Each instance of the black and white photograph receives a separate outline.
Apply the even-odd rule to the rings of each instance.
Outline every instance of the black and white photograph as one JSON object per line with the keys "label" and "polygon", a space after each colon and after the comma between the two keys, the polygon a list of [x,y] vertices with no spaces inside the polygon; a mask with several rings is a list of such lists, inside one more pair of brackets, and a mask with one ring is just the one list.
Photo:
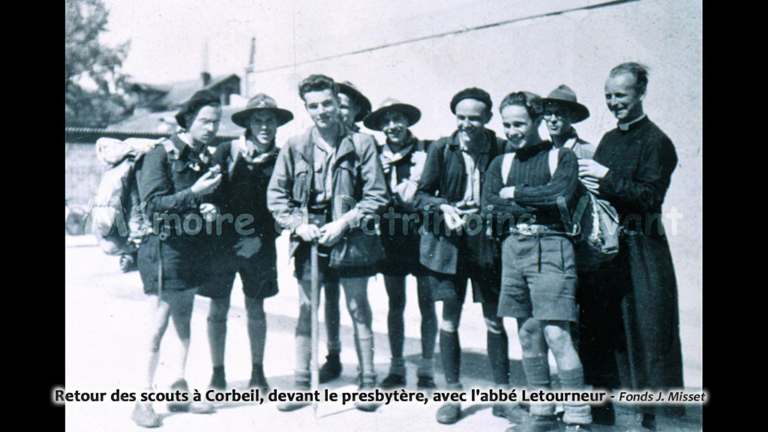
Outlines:
{"label": "black and white photograph", "polygon": [[703,430],[710,396],[703,374],[703,2],[699,0],[423,0],[284,0],[65,0],[65,123],[64,380],[51,390],[51,404],[62,407],[67,431],[375,431],[635,432]]}

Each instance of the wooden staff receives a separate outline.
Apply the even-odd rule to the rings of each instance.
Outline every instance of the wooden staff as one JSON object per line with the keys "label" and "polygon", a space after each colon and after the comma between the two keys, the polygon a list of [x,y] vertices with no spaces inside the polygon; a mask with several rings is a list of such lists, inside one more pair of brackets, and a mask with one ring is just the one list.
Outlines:
{"label": "wooden staff", "polygon": [[[319,273],[318,250],[317,242],[313,241],[311,245],[311,342],[312,346],[311,357],[311,389],[314,391],[319,390],[319,362],[318,358],[319,342],[318,307],[319,299]],[[317,418],[318,403],[316,399],[313,403],[314,417]]]}

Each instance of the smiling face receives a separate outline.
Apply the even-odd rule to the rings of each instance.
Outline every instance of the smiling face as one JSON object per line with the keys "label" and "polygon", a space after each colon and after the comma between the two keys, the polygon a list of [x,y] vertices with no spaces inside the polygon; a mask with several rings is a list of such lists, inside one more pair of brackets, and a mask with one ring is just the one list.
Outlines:
{"label": "smiling face", "polygon": [[538,134],[538,127],[541,119],[532,119],[524,106],[516,105],[507,105],[502,109],[501,114],[505,133],[509,141],[516,148],[521,148],[526,146],[535,144],[541,140]]}
{"label": "smiling face", "polygon": [[462,99],[456,106],[455,112],[460,139],[464,142],[477,142],[481,141],[484,134],[484,125],[490,121],[491,115],[484,102],[474,99]]}
{"label": "smiling face", "polygon": [[567,105],[554,102],[548,102],[544,110],[543,117],[550,135],[553,138],[558,137],[567,138],[571,133],[571,128],[572,118],[571,111]]}
{"label": "smiling face", "polygon": [[607,79],[605,86],[605,93],[606,103],[609,109],[619,121],[621,123],[627,123],[643,115],[642,101],[645,94],[638,92],[636,77],[631,73],[620,73]]}
{"label": "smiling face", "polygon": [[403,143],[407,137],[407,133],[409,125],[408,120],[400,111],[393,110],[385,113],[382,117],[381,122],[381,129],[387,137],[387,140],[390,144],[399,145]]}
{"label": "smiling face", "polygon": [[334,92],[330,89],[326,89],[319,91],[311,91],[304,94],[305,107],[317,128],[323,130],[335,127],[337,125],[339,113],[338,101]]}
{"label": "smiling face", "polygon": [[347,94],[343,93],[338,93],[339,107],[340,118],[347,126],[351,126],[355,123],[354,119],[359,114],[360,108],[357,104],[353,102]]}
{"label": "smiling face", "polygon": [[275,137],[278,126],[277,118],[274,112],[267,110],[259,110],[253,112],[250,117],[249,126],[250,135],[261,144],[265,145],[272,143]]}
{"label": "smiling face", "polygon": [[222,113],[221,107],[208,105],[201,108],[187,130],[190,136],[195,143],[204,145],[210,143],[215,137],[219,127]]}

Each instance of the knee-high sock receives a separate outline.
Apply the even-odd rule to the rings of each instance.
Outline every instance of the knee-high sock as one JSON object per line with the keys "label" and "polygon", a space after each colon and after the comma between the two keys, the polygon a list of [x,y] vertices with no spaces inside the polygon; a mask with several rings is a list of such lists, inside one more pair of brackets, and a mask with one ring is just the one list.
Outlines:
{"label": "knee-high sock", "polygon": [[309,366],[311,359],[311,337],[296,335],[296,357],[295,380],[296,384],[309,384],[310,376]]}
{"label": "knee-high sock", "polygon": [[376,373],[374,367],[374,341],[372,337],[370,338],[358,338],[358,342],[360,357],[361,379],[361,384],[375,385],[376,379]]}
{"label": "knee-high sock", "polygon": [[439,340],[442,362],[447,385],[456,385],[460,384],[460,374],[461,352],[459,337],[458,333],[453,333],[442,330],[440,332],[440,342]]}
{"label": "knee-high sock", "polygon": [[[588,424],[592,423],[591,410],[590,405],[582,402],[567,402],[564,407],[565,411],[563,419],[564,423],[579,424]],[[579,390],[584,389],[584,372],[582,367],[570,370],[558,370],[558,376],[562,390]]]}
{"label": "knee-high sock", "polygon": [[227,328],[227,323],[226,318],[223,320],[211,320],[210,317],[207,321],[207,331],[213,367],[224,366],[224,358]]}
{"label": "knee-high sock", "polygon": [[263,364],[265,346],[267,329],[267,323],[265,317],[261,318],[254,318],[248,317],[248,332],[249,336],[252,360],[252,364]]}
{"label": "knee-high sock", "polygon": [[487,348],[490,364],[494,379],[494,383],[498,386],[505,386],[509,385],[509,369],[508,346],[508,340],[506,332],[496,333],[487,331]]}
{"label": "knee-high sock", "polygon": [[[529,358],[523,357],[522,362],[528,386],[532,390],[540,389],[548,391],[551,387],[551,379],[548,360],[547,356],[538,356]],[[530,404],[530,413],[533,415],[545,416],[546,415],[554,415],[555,411],[555,404]]]}

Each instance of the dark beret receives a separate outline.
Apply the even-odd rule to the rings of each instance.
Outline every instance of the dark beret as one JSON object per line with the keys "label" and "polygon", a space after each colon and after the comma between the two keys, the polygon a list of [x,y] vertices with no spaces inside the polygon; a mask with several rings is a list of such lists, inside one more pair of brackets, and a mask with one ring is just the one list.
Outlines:
{"label": "dark beret", "polygon": [[462,90],[459,92],[452,98],[450,106],[452,113],[456,114],[455,113],[455,108],[457,104],[461,101],[465,99],[475,99],[485,103],[490,111],[492,107],[492,101],[490,95],[485,91],[479,88],[473,87]]}
{"label": "dark beret", "polygon": [[220,99],[217,94],[209,90],[200,90],[193,94],[193,96],[186,102],[184,104],[180,110],[175,116],[176,121],[181,127],[186,129],[189,126],[187,126],[184,118],[191,113],[197,113],[201,107],[215,103],[220,103]]}

